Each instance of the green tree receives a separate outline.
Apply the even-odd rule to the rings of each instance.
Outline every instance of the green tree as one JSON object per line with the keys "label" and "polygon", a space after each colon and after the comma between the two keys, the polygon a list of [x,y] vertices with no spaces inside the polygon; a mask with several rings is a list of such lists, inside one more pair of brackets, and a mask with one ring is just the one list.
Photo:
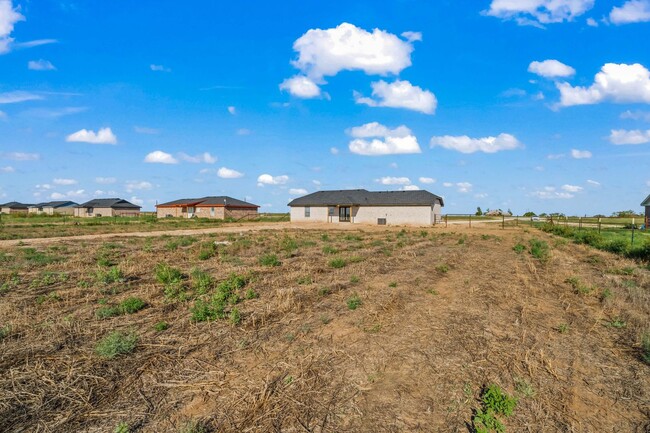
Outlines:
{"label": "green tree", "polygon": [[483,215],[483,211],[482,213],[481,207],[477,207],[477,210],[475,214],[477,216],[481,216]]}

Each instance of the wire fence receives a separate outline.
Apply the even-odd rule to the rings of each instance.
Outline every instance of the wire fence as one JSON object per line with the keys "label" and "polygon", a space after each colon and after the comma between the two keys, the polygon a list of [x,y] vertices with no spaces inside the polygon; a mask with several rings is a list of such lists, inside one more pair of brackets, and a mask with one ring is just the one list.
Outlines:
{"label": "wire fence", "polygon": [[598,233],[604,240],[626,240],[631,247],[640,242],[650,242],[650,219],[642,216],[628,217],[596,217],[548,216],[543,217],[510,215],[488,216],[479,216],[471,214],[447,214],[442,216],[440,223],[447,227],[451,227],[455,225],[469,227],[490,227],[504,229],[523,226],[540,228],[547,227],[564,227],[568,231]]}

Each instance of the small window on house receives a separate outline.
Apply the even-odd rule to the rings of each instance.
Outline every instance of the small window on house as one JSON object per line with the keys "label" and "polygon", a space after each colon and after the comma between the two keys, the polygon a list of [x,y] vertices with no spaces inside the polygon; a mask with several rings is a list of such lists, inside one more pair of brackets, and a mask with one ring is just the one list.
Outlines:
{"label": "small window on house", "polygon": [[90,207],[87,209],[87,213],[90,214],[94,213],[93,212],[93,208],[91,207]]}
{"label": "small window on house", "polygon": [[330,206],[328,209],[328,216],[335,216],[336,214],[336,207],[334,206]]}
{"label": "small window on house", "polygon": [[311,217],[310,216],[310,207],[306,207],[304,208],[305,210],[305,215],[303,215],[307,218]]}

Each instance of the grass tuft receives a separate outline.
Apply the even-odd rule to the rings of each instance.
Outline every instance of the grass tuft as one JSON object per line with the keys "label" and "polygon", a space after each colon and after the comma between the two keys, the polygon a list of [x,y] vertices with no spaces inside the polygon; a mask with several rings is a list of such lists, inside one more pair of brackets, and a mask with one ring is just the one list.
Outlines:
{"label": "grass tuft", "polygon": [[118,356],[132,353],[136,346],[138,339],[137,335],[133,333],[126,334],[118,331],[114,331],[102,339],[97,345],[95,349],[96,353],[103,358],[112,359]]}

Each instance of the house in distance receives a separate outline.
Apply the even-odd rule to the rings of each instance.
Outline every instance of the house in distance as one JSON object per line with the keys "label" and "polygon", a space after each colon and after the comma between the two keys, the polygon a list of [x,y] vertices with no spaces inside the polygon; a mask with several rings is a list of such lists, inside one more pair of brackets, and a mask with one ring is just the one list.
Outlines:
{"label": "house in distance", "polygon": [[359,223],[381,225],[431,225],[441,221],[441,209],[444,205],[443,198],[425,190],[407,191],[389,191],[373,192],[363,189],[349,190],[319,191],[293,200],[289,204],[291,222]]}
{"label": "house in distance", "polygon": [[197,217],[198,218],[223,219],[229,218],[238,219],[258,215],[259,206],[254,204],[227,196],[210,196],[201,198],[192,198],[180,199],[156,205],[158,218],[170,217],[189,218]]}
{"label": "house in distance", "polygon": [[37,204],[29,206],[29,213],[38,215],[42,214],[51,215],[73,215],[75,207],[78,206],[78,203],[71,201],[52,201]]}
{"label": "house in distance", "polygon": [[79,217],[112,217],[116,216],[125,217],[135,217],[139,216],[141,207],[120,198],[107,198],[105,199],[94,199],[77,206],[74,209],[74,216]]}
{"label": "house in distance", "polygon": [[650,195],[647,196],[645,200],[640,205],[645,207],[645,226],[647,230],[650,225]]}
{"label": "house in distance", "polygon": [[23,214],[27,213],[29,208],[30,204],[25,204],[14,201],[0,205],[0,213],[9,214]]}

